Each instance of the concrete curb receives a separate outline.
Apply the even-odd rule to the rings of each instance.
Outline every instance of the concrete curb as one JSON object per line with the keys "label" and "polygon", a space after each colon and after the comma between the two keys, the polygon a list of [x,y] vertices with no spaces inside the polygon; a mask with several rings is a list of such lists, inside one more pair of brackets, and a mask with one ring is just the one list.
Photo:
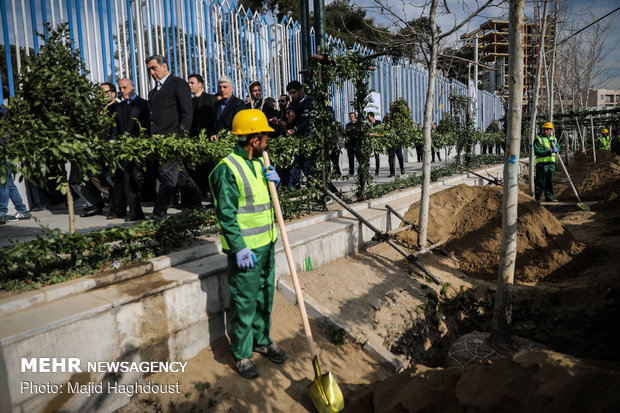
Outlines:
{"label": "concrete curb", "polygon": [[[370,340],[366,340],[364,334],[357,328],[352,326],[338,316],[332,313],[311,297],[304,295],[304,301],[308,315],[318,320],[325,321],[337,328],[344,330],[348,338],[357,343],[362,344],[362,349],[385,366],[397,373],[403,370],[404,367],[401,361],[379,343],[375,343]],[[277,289],[288,301],[297,306],[296,294],[293,287],[289,286],[287,280],[279,279],[277,283]]]}
{"label": "concrete curb", "polygon": [[0,302],[0,314],[4,315],[25,309],[32,306],[49,302],[91,290],[134,278],[140,277],[149,273],[158,271],[211,255],[217,254],[221,249],[220,243],[214,243],[192,247],[185,250],[174,252],[167,255],[152,258],[142,263],[130,264],[120,269],[110,269],[98,274],[88,276],[65,282],[44,287],[40,289],[2,298]]}

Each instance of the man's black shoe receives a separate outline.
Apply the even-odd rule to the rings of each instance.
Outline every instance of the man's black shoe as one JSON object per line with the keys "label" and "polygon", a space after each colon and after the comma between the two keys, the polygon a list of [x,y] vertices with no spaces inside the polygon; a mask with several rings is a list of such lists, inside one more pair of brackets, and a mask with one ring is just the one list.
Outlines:
{"label": "man's black shoe", "polygon": [[391,178],[389,177],[393,177],[396,175],[393,174],[391,174],[387,177]]}
{"label": "man's black shoe", "polygon": [[116,212],[112,212],[105,218],[108,220],[114,219],[118,219],[125,218],[125,214],[124,213],[120,214],[114,213]]}
{"label": "man's black shoe", "polygon": [[283,363],[287,359],[287,354],[274,343],[272,343],[267,346],[260,346],[254,347],[253,351],[263,355],[273,362],[278,364]]}
{"label": "man's black shoe", "polygon": [[240,360],[236,360],[236,366],[239,373],[242,377],[249,379],[253,379],[259,376],[258,370],[254,364],[250,359],[242,359]]}
{"label": "man's black shoe", "polygon": [[97,215],[103,215],[103,211],[101,209],[94,207],[90,206],[92,207],[87,208],[84,213],[81,214],[80,217],[91,217]]}
{"label": "man's black shoe", "polygon": [[159,222],[163,221],[166,217],[158,214],[152,214],[150,217],[151,220],[155,222]]}
{"label": "man's black shoe", "polygon": [[127,222],[140,221],[145,219],[145,216],[143,215],[139,215],[141,216],[137,216],[133,217],[129,216],[125,218],[125,222]]}

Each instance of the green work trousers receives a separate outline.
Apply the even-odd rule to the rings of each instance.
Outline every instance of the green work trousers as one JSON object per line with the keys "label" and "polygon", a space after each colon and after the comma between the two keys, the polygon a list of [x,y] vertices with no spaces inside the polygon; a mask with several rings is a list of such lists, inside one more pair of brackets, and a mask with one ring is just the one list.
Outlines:
{"label": "green work trousers", "polygon": [[547,201],[554,199],[553,192],[553,184],[555,168],[555,163],[551,162],[545,162],[536,164],[535,187],[535,199],[540,200],[543,192],[545,193],[545,197]]}
{"label": "green work trousers", "polygon": [[275,243],[270,243],[269,245],[252,250],[258,259],[254,267],[243,271],[237,267],[235,254],[228,254],[228,267],[227,271],[230,289],[230,304],[229,313],[231,328],[230,337],[233,356],[238,360],[251,358],[254,346],[267,346],[273,342],[269,334],[271,325],[271,314],[275,285],[275,258],[274,253]]}

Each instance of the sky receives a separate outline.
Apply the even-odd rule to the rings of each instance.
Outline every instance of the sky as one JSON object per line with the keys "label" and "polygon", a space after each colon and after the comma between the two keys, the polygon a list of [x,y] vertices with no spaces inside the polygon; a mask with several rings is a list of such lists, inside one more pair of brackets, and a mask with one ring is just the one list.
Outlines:
{"label": "sky", "polygon": [[[605,50],[606,59],[601,63],[605,69],[605,77],[610,77],[599,88],[620,89],[620,47],[615,47],[620,41],[620,9],[601,22],[614,21],[609,30]],[[617,0],[562,0],[560,6],[570,11],[566,14],[570,22],[574,19],[576,28],[582,27],[613,10],[620,5]],[[438,15],[438,24],[444,32],[449,30],[471,12],[476,10],[476,2],[472,0],[446,0],[452,14]],[[500,6],[487,9],[462,28],[458,33],[450,38],[443,46],[460,47],[458,39],[461,35],[476,29],[484,22],[492,18],[508,18],[508,12],[507,1]],[[398,12],[399,16],[407,20],[411,20],[420,16],[423,9],[415,6],[425,3],[423,0],[382,0],[385,5]],[[365,9],[368,17],[374,18],[376,24],[389,26],[390,22],[380,11],[375,0],[356,0],[352,2]],[[526,17],[532,19],[534,15],[534,1],[526,0]],[[548,11],[552,11],[554,6],[550,3]],[[560,35],[559,41],[565,36]]]}

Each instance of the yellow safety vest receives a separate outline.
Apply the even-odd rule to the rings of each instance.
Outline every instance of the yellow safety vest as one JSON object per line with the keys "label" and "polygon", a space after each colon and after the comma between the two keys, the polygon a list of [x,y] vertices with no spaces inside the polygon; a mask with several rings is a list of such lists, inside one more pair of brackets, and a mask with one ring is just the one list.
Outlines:
{"label": "yellow safety vest", "polygon": [[[542,147],[547,150],[551,150],[552,148],[551,143],[547,137],[545,137],[537,136],[538,141],[541,146]],[[536,157],[536,164],[541,163],[547,162],[551,162],[555,163],[555,154],[553,153],[548,156],[540,157]]]}
{"label": "yellow safety vest", "polygon": [[599,136],[598,139],[598,148],[602,150],[611,150],[610,143],[610,138],[608,135],[607,137],[603,136]]}
{"label": "yellow safety vest", "polygon": [[[220,161],[228,166],[234,175],[240,195],[238,202],[237,220],[243,238],[247,247],[251,249],[259,248],[277,240],[277,234],[274,217],[274,212],[267,183],[262,170],[262,162],[252,162],[254,169],[253,173],[244,158],[232,152],[230,155]],[[220,231],[220,237],[223,250],[231,250],[225,238],[221,233],[221,226]]]}

